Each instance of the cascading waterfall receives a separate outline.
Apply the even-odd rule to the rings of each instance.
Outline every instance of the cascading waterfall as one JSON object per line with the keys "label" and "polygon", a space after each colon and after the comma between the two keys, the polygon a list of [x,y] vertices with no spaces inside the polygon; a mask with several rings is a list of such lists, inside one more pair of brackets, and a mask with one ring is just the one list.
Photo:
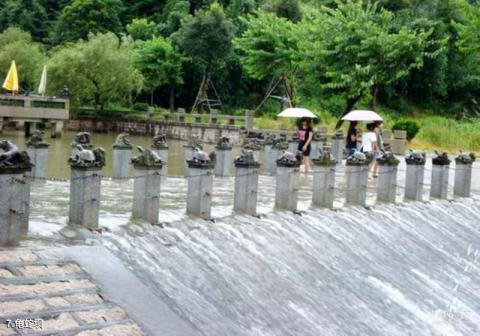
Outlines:
{"label": "cascading waterfall", "polygon": [[105,233],[101,241],[133,269],[169,303],[174,310],[208,336],[247,335],[251,336],[296,335],[326,336],[353,335],[476,335],[480,329],[480,268],[478,263],[480,243],[480,203],[478,199],[467,199],[453,202],[443,201],[378,206],[369,210],[361,208],[344,208],[340,210],[308,210],[301,216],[285,212],[272,212],[261,218],[242,216],[228,216],[213,222],[189,219],[157,227],[146,225],[127,226],[113,233]]}

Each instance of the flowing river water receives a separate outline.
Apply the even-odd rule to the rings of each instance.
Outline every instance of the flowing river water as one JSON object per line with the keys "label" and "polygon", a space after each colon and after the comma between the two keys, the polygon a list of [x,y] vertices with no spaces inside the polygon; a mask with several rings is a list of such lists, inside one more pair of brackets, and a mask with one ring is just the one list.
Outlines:
{"label": "flowing river water", "polygon": [[[101,244],[113,252],[182,317],[196,327],[205,336],[261,336],[418,335],[478,335],[480,330],[480,166],[474,168],[474,195],[471,199],[402,203],[395,205],[379,205],[369,208],[343,207],[345,179],[343,169],[338,168],[336,210],[310,209],[311,177],[302,178],[299,200],[300,215],[273,210],[275,177],[261,176],[259,186],[259,218],[231,214],[233,201],[233,178],[215,178],[214,183],[213,208],[214,222],[188,218],[185,214],[187,180],[181,176],[183,171],[183,143],[170,140],[169,177],[161,184],[161,227],[130,220],[133,181],[103,179],[100,224],[105,230],[103,234],[87,239],[87,244]],[[32,188],[29,238],[24,244],[50,243],[66,245],[79,242],[74,229],[66,228],[68,214],[69,190],[67,158],[70,154],[73,133],[66,133],[62,139],[51,141],[48,176],[61,179],[34,184]],[[94,134],[93,143],[107,149],[107,162],[111,162],[111,149],[115,136],[110,134]],[[20,133],[8,132],[1,136],[22,145],[24,141]],[[150,140],[145,137],[130,137],[135,144],[149,146]],[[374,180],[369,185],[369,204],[374,205]],[[405,172],[402,164],[399,173],[399,186],[403,185]],[[427,165],[425,194],[427,200],[430,175]],[[402,189],[398,188],[398,202],[402,200]],[[104,175],[111,174],[108,166]]]}

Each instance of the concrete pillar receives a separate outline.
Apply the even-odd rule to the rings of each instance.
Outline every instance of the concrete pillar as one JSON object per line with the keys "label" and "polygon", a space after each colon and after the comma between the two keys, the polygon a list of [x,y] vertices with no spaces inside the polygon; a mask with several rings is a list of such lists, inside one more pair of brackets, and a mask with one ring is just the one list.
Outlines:
{"label": "concrete pillar", "polygon": [[263,167],[264,171],[268,174],[270,174],[274,165],[276,166],[275,162],[272,156],[273,146],[273,144],[266,144],[264,147],[264,158]]}
{"label": "concrete pillar", "polygon": [[472,154],[468,155],[468,154],[461,153],[456,159],[454,187],[454,195],[461,197],[471,197],[472,167],[473,163],[475,160],[475,156]]}
{"label": "concrete pillar", "polygon": [[125,178],[130,176],[130,162],[132,157],[131,148],[114,148],[113,151],[112,174],[112,178]]}
{"label": "concrete pillar", "polygon": [[432,159],[432,171],[431,180],[430,197],[432,198],[447,199],[448,189],[448,183],[450,163],[451,162],[446,153],[443,153]]}
{"label": "concrete pillar", "polygon": [[90,229],[94,229],[98,228],[100,199],[101,179],[102,171],[101,167],[89,167],[71,166],[70,195],[69,224],[74,224],[83,226]]}
{"label": "concrete pillar", "polygon": [[342,162],[344,154],[345,142],[345,137],[342,130],[340,129],[336,131],[336,132],[332,137],[331,151],[333,156],[337,163]]}
{"label": "concrete pillar", "polygon": [[228,138],[223,136],[218,142],[215,149],[216,157],[215,167],[214,171],[216,176],[222,177],[226,177],[230,176],[230,170],[232,159],[232,147]]}
{"label": "concrete pillar", "polygon": [[161,165],[157,168],[138,166],[134,166],[134,182],[133,197],[132,218],[144,220],[151,224],[156,225],[159,221],[159,203],[161,179],[161,170],[162,166]]}
{"label": "concrete pillar", "polygon": [[297,159],[293,153],[285,152],[276,162],[277,163],[276,182],[275,208],[280,210],[297,211],[299,183],[299,169],[301,161]]}
{"label": "concrete pillar", "polygon": [[193,159],[188,161],[188,174],[187,209],[187,214],[205,219],[211,219],[211,207],[213,188],[213,174],[214,162],[207,160],[198,160],[197,157],[199,153],[207,155],[206,153],[196,150],[193,154]]}
{"label": "concrete pillar", "polygon": [[312,204],[314,207],[327,208],[333,209],[334,200],[335,178],[335,170],[336,162],[329,151],[323,151],[320,157],[312,159],[313,165],[313,181]]}
{"label": "concrete pillar", "polygon": [[27,169],[29,170],[24,171],[22,180],[18,181],[18,186],[20,193],[21,208],[20,215],[21,227],[22,233],[27,233],[29,228],[30,203],[31,186],[32,182],[31,169]]}
{"label": "concrete pillar", "polygon": [[53,126],[52,131],[51,137],[54,138],[61,138],[63,130],[64,123],[62,122],[64,121],[55,121]]}
{"label": "concrete pillar", "polygon": [[23,172],[19,171],[6,171],[0,170],[0,246],[19,246],[19,240],[23,232],[23,225],[22,192],[21,184],[25,181]]}
{"label": "concrete pillar", "polygon": [[377,203],[396,203],[396,198],[397,184],[398,166],[399,162],[392,153],[388,152],[380,157],[377,161],[379,165],[379,175],[377,179]]}
{"label": "concrete pillar", "polygon": [[406,156],[406,162],[407,166],[406,171],[405,190],[405,194],[404,196],[405,200],[422,201],[423,197],[424,175],[426,157],[425,153],[421,152],[412,152]]}
{"label": "concrete pillar", "polygon": [[236,174],[235,178],[234,201],[234,212],[242,213],[254,216],[258,213],[256,211],[257,207],[258,181],[260,164],[255,159],[253,152],[244,150],[241,156],[235,160]]}
{"label": "concrete pillar", "polygon": [[367,160],[357,160],[353,158],[347,160],[346,166],[347,182],[346,199],[346,203],[350,205],[366,206],[367,186],[369,168],[369,164]]}
{"label": "concrete pillar", "polygon": [[49,144],[45,144],[43,145],[35,146],[31,146],[27,145],[27,151],[30,158],[34,166],[32,170],[31,176],[33,180],[42,181],[46,176],[46,170],[48,158]]}

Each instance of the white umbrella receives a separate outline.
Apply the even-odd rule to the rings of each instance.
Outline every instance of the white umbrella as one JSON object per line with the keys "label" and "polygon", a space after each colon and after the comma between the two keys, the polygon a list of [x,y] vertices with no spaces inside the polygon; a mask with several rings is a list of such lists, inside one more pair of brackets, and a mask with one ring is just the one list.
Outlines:
{"label": "white umbrella", "polygon": [[280,117],[303,118],[317,118],[315,114],[308,110],[304,108],[287,108],[279,114],[277,115]]}
{"label": "white umbrella", "polygon": [[342,120],[347,121],[383,121],[382,117],[375,112],[366,110],[354,110],[345,115],[342,119]]}
{"label": "white umbrella", "polygon": [[38,93],[44,96],[46,92],[47,80],[47,69],[46,64],[43,68],[43,69],[40,82],[38,89]]}

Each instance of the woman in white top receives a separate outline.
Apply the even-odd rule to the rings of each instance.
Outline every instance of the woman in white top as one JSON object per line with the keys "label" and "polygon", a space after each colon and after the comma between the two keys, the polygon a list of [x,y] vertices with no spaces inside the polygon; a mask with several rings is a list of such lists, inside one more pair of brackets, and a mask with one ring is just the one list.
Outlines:
{"label": "woman in white top", "polygon": [[[367,129],[368,131],[362,135],[362,151],[366,153],[370,153],[372,155],[373,159],[374,166],[375,168],[375,160],[377,159],[378,155],[377,135],[375,131],[376,125],[375,123],[371,123],[367,125]],[[373,173],[375,178],[378,176],[378,173],[374,171]]]}

